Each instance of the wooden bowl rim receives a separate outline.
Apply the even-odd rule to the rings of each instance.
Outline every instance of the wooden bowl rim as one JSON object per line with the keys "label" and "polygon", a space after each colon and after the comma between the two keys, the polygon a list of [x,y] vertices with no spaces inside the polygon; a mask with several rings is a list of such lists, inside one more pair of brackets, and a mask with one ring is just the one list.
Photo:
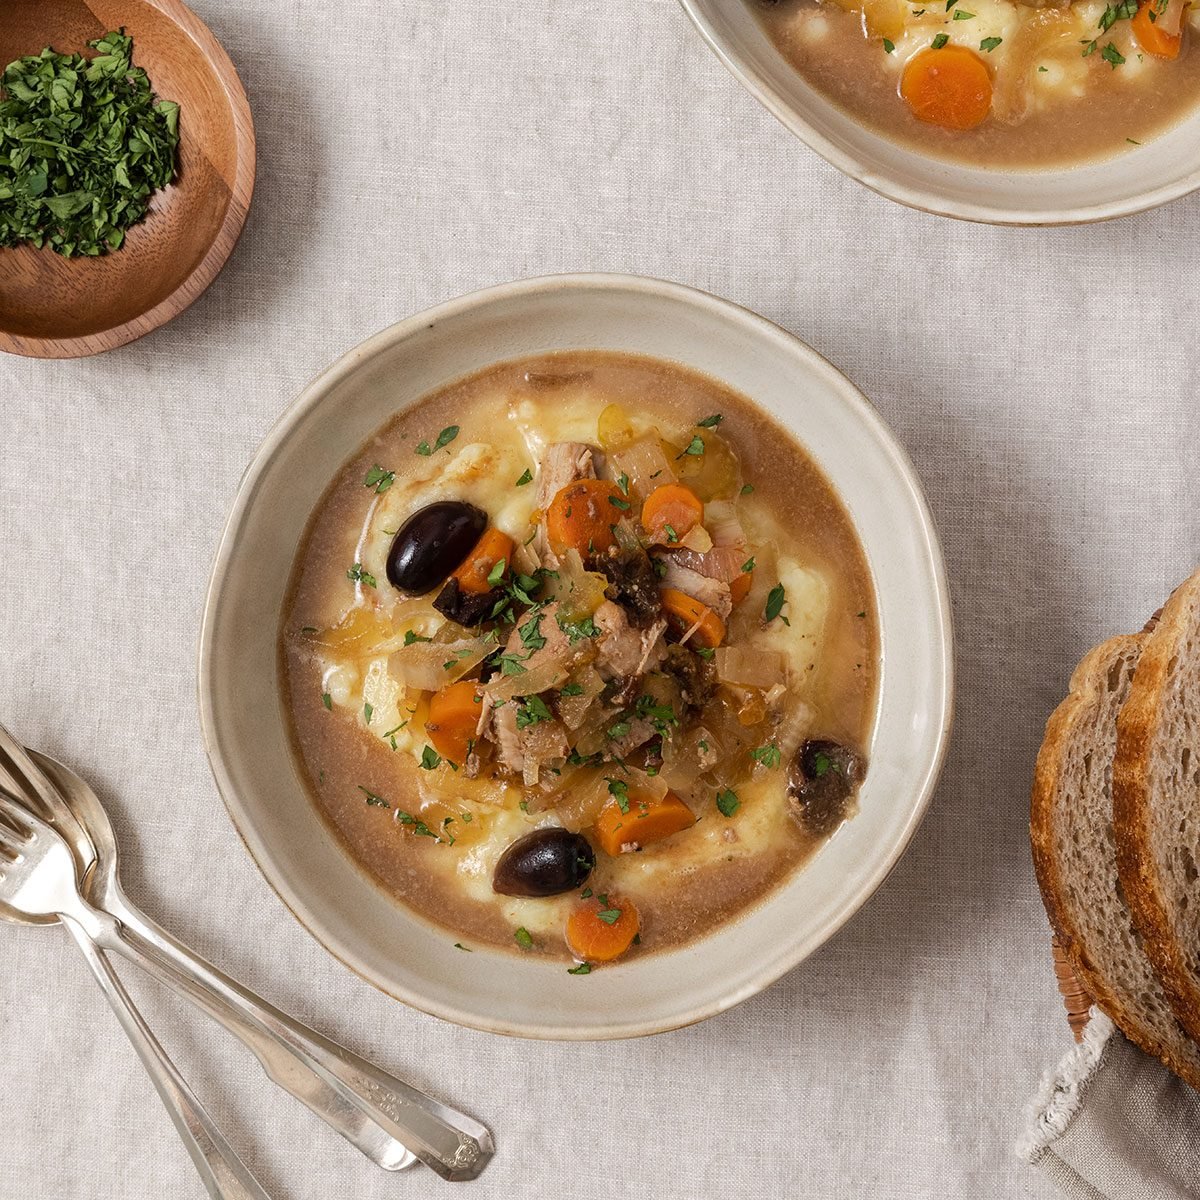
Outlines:
{"label": "wooden bowl rim", "polygon": [[71,338],[58,338],[16,335],[0,329],[0,350],[32,358],[61,359],[84,357],[118,349],[158,329],[190,307],[211,285],[236,247],[250,210],[254,189],[256,165],[256,135],[248,98],[232,59],[206,24],[181,0],[141,0],[146,5],[161,12],[198,45],[230,105],[233,121],[236,170],[223,220],[202,259],[168,296],[146,312],[111,328]]}

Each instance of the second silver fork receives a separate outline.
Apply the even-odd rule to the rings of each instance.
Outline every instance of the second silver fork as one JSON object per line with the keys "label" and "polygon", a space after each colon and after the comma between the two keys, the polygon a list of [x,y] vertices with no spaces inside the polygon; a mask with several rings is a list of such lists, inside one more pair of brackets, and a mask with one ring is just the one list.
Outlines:
{"label": "second silver fork", "polygon": [[0,811],[5,823],[0,823],[0,899],[17,912],[31,917],[58,917],[74,937],[106,997],[149,1074],[212,1200],[270,1200],[265,1192],[208,1115],[136,1009],[120,980],[95,942],[112,918],[92,908],[80,894],[80,880],[71,848],[60,835],[5,792],[0,792]]}

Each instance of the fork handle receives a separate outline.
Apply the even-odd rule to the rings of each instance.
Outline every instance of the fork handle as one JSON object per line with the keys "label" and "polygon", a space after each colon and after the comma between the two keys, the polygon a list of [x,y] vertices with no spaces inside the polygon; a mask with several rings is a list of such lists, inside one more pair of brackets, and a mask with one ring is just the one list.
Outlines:
{"label": "fork handle", "polygon": [[119,901],[110,895],[108,909],[115,920],[98,935],[101,945],[126,956],[208,1014],[252,1050],[273,1080],[385,1169],[398,1169],[410,1161],[407,1151],[449,1181],[463,1181],[477,1177],[490,1160],[494,1147],[487,1127],[415,1089],[283,1013],[205,961],[133,907],[122,894]]}
{"label": "fork handle", "polygon": [[268,1196],[223,1136],[193,1093],[136,1008],[106,957],[85,930],[70,917],[64,917],[63,922],[76,940],[101,988],[152,1080],[211,1197],[215,1200],[269,1200]]}

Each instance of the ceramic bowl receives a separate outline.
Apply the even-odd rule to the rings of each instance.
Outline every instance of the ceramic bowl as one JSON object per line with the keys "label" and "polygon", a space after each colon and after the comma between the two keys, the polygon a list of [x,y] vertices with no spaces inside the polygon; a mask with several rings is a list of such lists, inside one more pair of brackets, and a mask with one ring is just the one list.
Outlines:
{"label": "ceramic bowl", "polygon": [[835,167],[884,196],[922,211],[973,221],[1014,225],[1076,224],[1109,219],[1150,209],[1200,188],[1200,111],[1151,143],[1108,160],[1057,170],[1004,171],[975,168],[925,155],[869,130],[809,86],[771,43],[746,0],[681,0],[684,9],[723,63],[786,127]]}
{"label": "ceramic bowl", "polygon": [[186,309],[213,282],[237,243],[251,203],[255,171],[255,135],[247,99],[233,64],[208,28],[179,0],[0,0],[0,69],[15,58],[40,52],[47,44],[60,53],[87,52],[87,43],[122,27],[133,40],[134,65],[145,68],[157,97],[180,103],[180,137],[177,180],[154,195],[144,220],[130,229],[121,250],[94,258],[65,259],[48,249],[0,248],[0,350],[33,357],[74,358],[114,349],[155,330]]}
{"label": "ceramic bowl", "polygon": [[[866,901],[901,855],[921,819],[940,767],[951,714],[951,629],[941,552],[914,470],[874,409],[840,373],[792,335],[741,308],[683,286],[632,277],[582,274],[518,282],[476,293],[403,321],[356,347],[310,385],[267,437],[247,470],[217,552],[204,613],[200,649],[200,707],[206,749],[227,810],[261,870],[296,917],[339,959],[385,992],[428,1013],[483,1030],[542,1038],[589,1039],[649,1034],[699,1021],[750,997],[812,953]],[[860,810],[803,869],[758,907],[693,944],[575,977],[562,964],[482,947],[467,955],[454,948],[454,933],[430,925],[391,898],[356,866],[310,800],[294,761],[284,718],[277,636],[290,567],[311,512],[339,468],[384,421],[431,391],[499,361],[542,352],[580,348],[635,352],[671,360],[708,374],[748,396],[796,433],[839,491],[861,536],[878,596],[882,650],[879,705]]]}

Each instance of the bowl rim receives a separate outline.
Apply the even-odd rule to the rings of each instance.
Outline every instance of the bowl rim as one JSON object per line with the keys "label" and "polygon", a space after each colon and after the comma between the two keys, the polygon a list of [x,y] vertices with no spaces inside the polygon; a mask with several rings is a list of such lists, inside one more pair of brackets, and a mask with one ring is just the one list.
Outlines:
{"label": "bowl rim", "polygon": [[883,174],[872,172],[806,120],[786,98],[754,69],[736,49],[725,43],[703,10],[703,0],[678,0],[709,48],[732,74],[778,121],[812,150],[838,170],[883,197],[920,212],[981,224],[1014,227],[1046,227],[1093,224],[1139,214],[1179,199],[1200,188],[1200,165],[1177,181],[1121,201],[1094,204],[1078,208],[1048,209],[1017,212],[999,205],[976,204],[944,197],[935,188],[918,189]]}
{"label": "bowl rim", "polygon": [[66,338],[18,335],[0,329],[0,351],[33,358],[63,359],[87,357],[120,348],[150,334],[187,310],[212,284],[236,248],[253,202],[256,168],[256,133],[248,98],[233,61],[211,30],[182,0],[140,0],[145,5],[162,13],[199,46],[231,109],[237,164],[223,221],[201,260],[173,291],[152,308],[120,324],[88,334]]}
{"label": "bowl rim", "polygon": [[[219,794],[235,830],[263,878],[304,929],[337,960],[376,989],[417,1010],[466,1028],[535,1040],[592,1041],[646,1036],[692,1025],[736,1006],[771,985],[829,940],[870,900],[906,851],[929,806],[947,754],[954,713],[954,641],[949,590],[940,540],[914,465],[876,409],[846,376],[794,334],[743,306],[688,285],[632,274],[592,272],[539,276],[486,287],[442,302],[389,326],[350,349],[312,379],[270,427],[243,474],[217,546],[203,604],[198,641],[197,699],[205,754]],[[226,575],[241,534],[243,521],[278,450],[295,428],[325,399],[330,390],[381,351],[452,318],[511,299],[545,293],[598,291],[674,301],[754,329],[807,361],[807,365],[834,386],[885,447],[897,473],[897,483],[908,492],[918,516],[924,559],[937,601],[933,614],[942,668],[931,707],[936,717],[932,751],[914,791],[912,805],[900,833],[823,929],[795,942],[715,1000],[667,1020],[630,1021],[600,1029],[585,1025],[547,1027],[488,1018],[429,998],[377,977],[316,915],[295,886],[272,862],[268,846],[258,844],[223,756],[213,700],[216,663],[215,635]]]}

